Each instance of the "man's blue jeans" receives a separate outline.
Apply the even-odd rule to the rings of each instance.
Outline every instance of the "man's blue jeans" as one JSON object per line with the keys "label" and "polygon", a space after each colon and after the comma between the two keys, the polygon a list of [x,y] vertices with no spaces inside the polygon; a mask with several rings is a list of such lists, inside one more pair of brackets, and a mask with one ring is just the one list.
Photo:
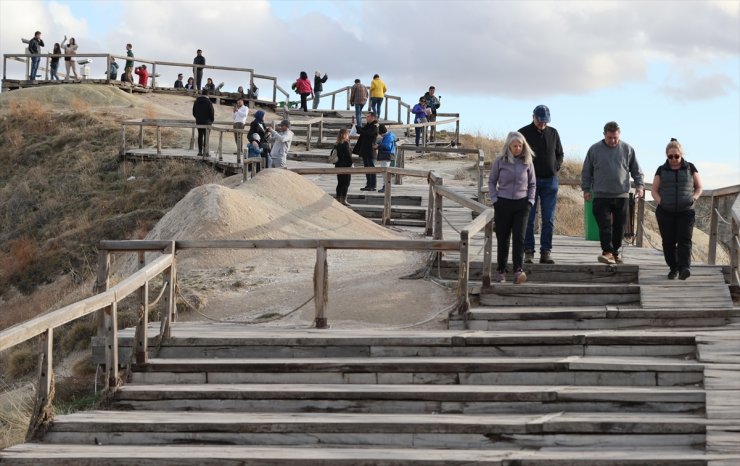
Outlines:
{"label": "man's blue jeans", "polygon": [[354,105],[356,115],[356,122],[355,124],[359,127],[363,126],[362,125],[362,112],[364,105],[364,104],[360,105]]}
{"label": "man's blue jeans", "polygon": [[377,117],[380,118],[381,106],[382,106],[383,98],[371,97],[370,100],[370,110],[374,112]]}
{"label": "man's blue jeans", "polygon": [[321,91],[314,91],[314,98],[312,104],[312,109],[316,110],[317,109],[320,102],[320,99]]}
{"label": "man's blue jeans", "polygon": [[546,178],[537,178],[536,183],[536,188],[535,203],[529,214],[525,237],[524,248],[527,251],[535,251],[534,225],[539,205],[541,212],[540,252],[548,251],[552,251],[552,241],[554,226],[554,221],[559,184],[557,176]]}
{"label": "man's blue jeans", "polygon": [[40,56],[32,56],[31,59],[31,66],[30,75],[29,79],[32,81],[36,79],[36,75],[39,67],[40,60]]}

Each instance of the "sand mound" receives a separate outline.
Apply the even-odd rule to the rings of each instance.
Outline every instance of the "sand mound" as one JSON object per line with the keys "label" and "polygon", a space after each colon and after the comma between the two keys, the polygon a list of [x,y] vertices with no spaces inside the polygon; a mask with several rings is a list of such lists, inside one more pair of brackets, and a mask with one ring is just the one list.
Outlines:
{"label": "sand mound", "polygon": [[13,102],[21,102],[29,100],[36,100],[51,104],[58,109],[68,107],[76,101],[81,101],[93,107],[141,106],[142,102],[139,98],[114,87],[89,84],[61,84],[14,90],[10,92],[5,92],[0,95],[0,107],[4,107]]}

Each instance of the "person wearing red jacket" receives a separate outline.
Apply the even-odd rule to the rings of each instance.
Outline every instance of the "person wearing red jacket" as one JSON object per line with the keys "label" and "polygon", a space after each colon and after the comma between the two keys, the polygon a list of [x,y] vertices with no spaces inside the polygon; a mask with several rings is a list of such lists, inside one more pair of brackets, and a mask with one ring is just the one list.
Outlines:
{"label": "person wearing red jacket", "polygon": [[307,111],[307,100],[308,96],[313,97],[313,90],[307,74],[305,71],[301,71],[300,75],[295,84],[294,88],[298,94],[299,93],[301,97],[301,108],[304,112]]}
{"label": "person wearing red jacket", "polygon": [[142,86],[143,87],[147,87],[148,85],[149,73],[145,64],[143,64],[139,67],[135,68],[135,72],[139,77],[138,84]]}

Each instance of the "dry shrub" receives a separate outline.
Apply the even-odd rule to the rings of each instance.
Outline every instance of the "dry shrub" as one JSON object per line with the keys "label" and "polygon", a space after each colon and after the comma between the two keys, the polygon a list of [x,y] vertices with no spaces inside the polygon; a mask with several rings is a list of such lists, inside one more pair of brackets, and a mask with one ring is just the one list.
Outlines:
{"label": "dry shrub", "polygon": [[12,120],[18,123],[17,127],[26,135],[40,135],[45,134],[55,126],[56,120],[51,107],[35,99],[30,99],[22,101],[15,101],[10,104],[10,116]]}
{"label": "dry shrub", "polygon": [[71,109],[76,113],[80,114],[84,114],[86,115],[90,113],[91,107],[87,101],[78,97],[74,96],[70,100],[69,104]]}
{"label": "dry shrub", "polygon": [[89,347],[92,336],[96,334],[97,328],[94,319],[79,319],[70,325],[71,327],[62,332],[61,342],[60,343],[63,350],[67,353],[69,353],[73,351],[85,349]]}
{"label": "dry shrub", "polygon": [[464,147],[472,147],[484,150],[484,159],[487,163],[491,161],[500,153],[503,146],[504,140],[500,139],[486,137],[479,132],[474,135],[468,134],[460,134],[460,144]]}
{"label": "dry shrub", "polygon": [[15,275],[19,275],[34,262],[38,260],[39,254],[38,246],[32,239],[26,237],[8,241],[8,245],[9,250],[7,253],[0,255],[0,278],[4,280]]}
{"label": "dry shrub", "polygon": [[14,127],[12,128],[8,128],[4,133],[4,143],[10,146],[14,150],[20,149],[23,145],[24,140],[23,133],[19,128]]}
{"label": "dry shrub", "polygon": [[34,404],[34,391],[32,386],[12,388],[6,386],[2,386],[2,392],[0,392],[0,449],[24,442]]}
{"label": "dry shrub", "polygon": [[6,367],[7,365],[7,373],[11,378],[16,379],[25,376],[29,374],[38,368],[38,354],[30,344],[26,347],[20,347],[12,351],[8,357]]}

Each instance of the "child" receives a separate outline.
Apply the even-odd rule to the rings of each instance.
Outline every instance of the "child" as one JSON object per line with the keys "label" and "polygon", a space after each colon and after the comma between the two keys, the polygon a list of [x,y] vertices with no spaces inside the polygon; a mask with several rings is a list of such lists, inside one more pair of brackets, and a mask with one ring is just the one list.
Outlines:
{"label": "child", "polygon": [[262,157],[262,148],[260,145],[261,138],[259,134],[256,133],[252,135],[252,142],[248,146],[248,158],[257,157]]}
{"label": "child", "polygon": [[[379,133],[382,138],[378,148],[378,154],[377,159],[379,162],[381,167],[391,167],[395,166],[396,142],[396,137],[394,133],[389,131],[386,126],[381,124],[379,127]],[[384,193],[387,173],[383,173],[383,187],[377,192]]]}
{"label": "child", "polygon": [[492,281],[501,283],[505,282],[505,272],[508,256],[510,239],[513,235],[512,256],[514,274],[513,283],[518,284],[524,283],[528,277],[522,269],[524,250],[524,239],[529,211],[535,199],[536,180],[532,161],[533,151],[522,134],[518,132],[510,132],[506,139],[503,152],[494,162],[491,168],[488,184],[490,197],[495,210],[494,219],[497,242],[497,270]]}

